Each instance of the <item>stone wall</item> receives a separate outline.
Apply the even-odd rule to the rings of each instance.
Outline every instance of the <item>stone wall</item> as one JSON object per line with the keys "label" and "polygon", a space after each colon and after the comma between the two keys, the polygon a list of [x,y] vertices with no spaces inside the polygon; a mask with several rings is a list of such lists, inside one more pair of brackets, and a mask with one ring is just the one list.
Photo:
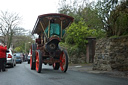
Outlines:
{"label": "stone wall", "polygon": [[86,57],[84,56],[87,56],[83,53],[78,54],[80,55],[75,55],[75,54],[71,56],[69,56],[69,63],[72,64],[81,64],[86,62]]}
{"label": "stone wall", "polygon": [[110,70],[115,70],[124,71],[128,71],[128,36],[126,37],[113,38],[107,39],[103,39],[97,40],[96,45],[95,53],[94,62],[93,69],[96,70],[105,70],[103,71]]}

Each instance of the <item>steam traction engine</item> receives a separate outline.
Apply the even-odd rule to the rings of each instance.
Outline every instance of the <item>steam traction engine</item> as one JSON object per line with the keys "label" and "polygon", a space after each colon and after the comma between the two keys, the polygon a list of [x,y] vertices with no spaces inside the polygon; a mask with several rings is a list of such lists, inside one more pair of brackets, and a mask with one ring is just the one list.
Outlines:
{"label": "steam traction engine", "polygon": [[33,43],[31,47],[31,52],[30,63],[30,67],[33,71],[35,68],[37,72],[40,73],[42,69],[42,62],[45,66],[47,64],[52,65],[54,70],[58,70],[60,68],[62,72],[66,72],[68,68],[68,55],[66,51],[61,49],[61,46],[60,48],[59,43],[63,37],[65,33],[65,28],[66,28],[73,22],[73,18],[69,16],[62,14],[52,13],[54,14],[46,14],[38,16],[37,20],[33,29],[32,34],[38,34],[38,38],[36,39],[36,43]]}

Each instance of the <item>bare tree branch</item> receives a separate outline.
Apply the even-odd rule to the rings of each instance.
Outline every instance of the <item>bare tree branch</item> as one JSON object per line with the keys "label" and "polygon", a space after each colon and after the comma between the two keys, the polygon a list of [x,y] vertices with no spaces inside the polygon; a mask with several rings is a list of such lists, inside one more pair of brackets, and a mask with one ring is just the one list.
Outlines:
{"label": "bare tree branch", "polygon": [[18,28],[16,27],[20,24],[21,18],[22,17],[18,17],[20,16],[16,13],[10,13],[7,11],[5,12],[1,11],[0,18],[0,29],[1,33],[4,37],[4,42],[7,42],[8,49],[9,48],[12,42],[12,38],[15,32],[14,33],[15,29],[15,28]]}

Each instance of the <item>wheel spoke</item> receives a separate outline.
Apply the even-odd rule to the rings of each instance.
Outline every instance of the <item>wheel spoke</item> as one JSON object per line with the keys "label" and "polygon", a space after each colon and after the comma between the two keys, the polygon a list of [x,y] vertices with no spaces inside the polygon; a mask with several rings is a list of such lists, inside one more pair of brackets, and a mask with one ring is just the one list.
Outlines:
{"label": "wheel spoke", "polygon": [[62,72],[66,72],[68,68],[68,56],[66,51],[64,49],[60,56],[60,67]]}
{"label": "wheel spoke", "polygon": [[61,70],[64,71],[65,67],[65,55],[63,51],[60,57],[61,63],[60,62]]}

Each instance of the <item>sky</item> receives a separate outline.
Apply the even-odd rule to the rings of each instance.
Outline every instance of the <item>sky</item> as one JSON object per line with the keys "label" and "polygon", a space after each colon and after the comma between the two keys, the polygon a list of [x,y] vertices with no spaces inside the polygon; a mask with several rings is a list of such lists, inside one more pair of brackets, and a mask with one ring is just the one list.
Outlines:
{"label": "sky", "polygon": [[4,11],[3,12],[7,11],[11,13],[15,13],[20,14],[18,15],[22,17],[22,21],[20,25],[19,26],[24,28],[28,30],[32,30],[36,21],[36,20],[39,14],[40,15],[50,13],[56,13],[58,9],[56,8],[58,8],[58,4],[59,0],[0,0],[0,11]]}
{"label": "sky", "polygon": [[33,28],[37,19],[38,15],[40,15],[50,13],[57,13],[58,7],[59,5],[58,4],[60,0],[0,0],[0,11],[4,11],[3,12],[7,11],[11,13],[15,13],[20,14],[18,15],[22,17],[22,21],[20,25],[19,26],[24,28],[24,29],[32,31]]}

